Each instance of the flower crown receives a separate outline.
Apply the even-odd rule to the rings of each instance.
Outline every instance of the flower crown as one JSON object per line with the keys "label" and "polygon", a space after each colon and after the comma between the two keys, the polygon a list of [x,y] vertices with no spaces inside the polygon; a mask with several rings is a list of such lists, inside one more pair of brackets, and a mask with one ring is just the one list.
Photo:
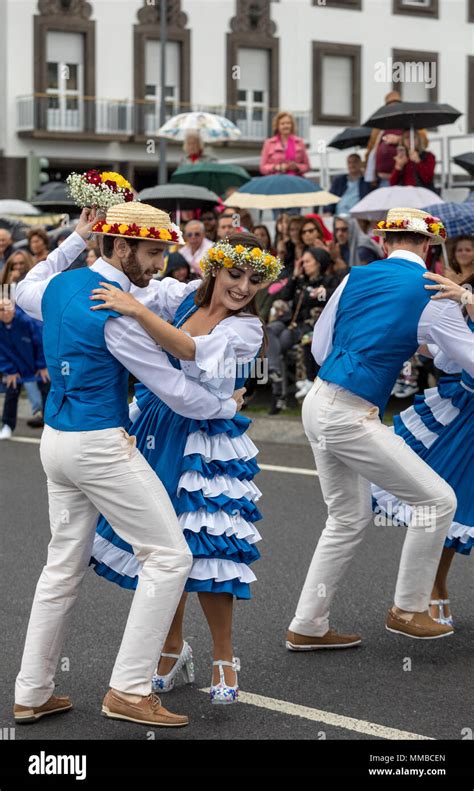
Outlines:
{"label": "flower crown", "polygon": [[376,227],[381,230],[387,231],[396,230],[405,230],[409,232],[414,232],[429,233],[445,239],[447,235],[445,227],[439,218],[435,218],[431,216],[421,218],[408,218],[389,221],[383,220],[377,223]]}
{"label": "flower crown", "polygon": [[282,261],[266,251],[257,247],[251,248],[240,245],[232,246],[227,238],[209,249],[201,261],[200,267],[205,277],[216,272],[223,267],[227,268],[249,266],[257,272],[263,275],[265,281],[273,281],[277,279],[283,267]]}
{"label": "flower crown", "polygon": [[94,207],[102,209],[107,209],[120,203],[134,201],[134,195],[130,183],[118,173],[112,172],[100,172],[96,170],[90,170],[84,173],[80,174],[74,172],[70,174],[66,180],[71,197],[79,207]]}
{"label": "flower crown", "polygon": [[182,240],[178,228],[175,224],[171,224],[171,230],[145,226],[140,226],[135,223],[107,223],[106,220],[100,220],[93,226],[92,233],[100,233],[128,237],[136,237],[144,239],[154,239],[182,244]]}

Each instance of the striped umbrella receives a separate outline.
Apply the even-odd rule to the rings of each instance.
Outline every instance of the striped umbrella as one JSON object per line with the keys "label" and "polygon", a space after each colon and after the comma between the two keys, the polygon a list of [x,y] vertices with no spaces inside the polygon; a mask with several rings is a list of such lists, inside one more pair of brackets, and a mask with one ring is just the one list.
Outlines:
{"label": "striped umbrella", "polygon": [[324,190],[303,177],[283,174],[277,174],[260,177],[255,177],[227,198],[223,203],[229,206],[241,208],[268,209],[279,209],[295,207],[322,206],[337,203],[341,198]]}

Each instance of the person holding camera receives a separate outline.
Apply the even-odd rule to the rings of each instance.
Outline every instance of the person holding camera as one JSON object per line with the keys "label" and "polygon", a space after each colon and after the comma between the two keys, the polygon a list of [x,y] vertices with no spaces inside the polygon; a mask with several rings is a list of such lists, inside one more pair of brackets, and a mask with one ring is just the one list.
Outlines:
{"label": "person holding camera", "polygon": [[407,129],[403,134],[401,143],[397,148],[397,152],[394,162],[394,167],[390,176],[390,185],[411,186],[419,186],[436,191],[434,187],[434,173],[436,161],[435,156],[430,152],[425,149],[421,137],[417,131],[414,135],[414,148],[410,148],[410,133]]}

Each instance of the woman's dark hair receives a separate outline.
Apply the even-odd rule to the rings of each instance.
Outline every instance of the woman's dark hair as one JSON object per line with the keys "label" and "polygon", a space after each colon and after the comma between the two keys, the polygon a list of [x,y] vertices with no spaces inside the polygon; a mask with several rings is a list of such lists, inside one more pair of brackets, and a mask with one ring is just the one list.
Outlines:
{"label": "woman's dark hair", "polygon": [[473,273],[460,283],[461,286],[471,286],[474,290],[474,273]]}
{"label": "woman's dark hair", "polygon": [[458,243],[463,241],[467,241],[474,245],[474,237],[471,235],[462,235],[454,238],[450,241],[450,247],[449,264],[451,269],[458,274],[461,274],[461,270],[460,266],[456,260],[456,250]]}
{"label": "woman's dark hair", "polygon": [[[197,289],[195,297],[195,303],[200,307],[204,307],[210,304],[215,284],[215,279],[212,275],[208,275],[203,281],[202,285]],[[228,243],[234,247],[241,245],[245,247],[264,249],[259,239],[254,234],[247,232],[235,232],[227,239]],[[235,316],[241,312],[257,316],[261,321],[256,304],[255,296],[241,311],[235,310]],[[264,342],[261,350],[266,349],[266,336],[263,321],[262,325],[264,332]]]}
{"label": "woman's dark hair", "polygon": [[269,231],[266,225],[262,224],[259,224],[254,226],[253,230],[254,234],[257,229],[263,229],[264,232],[266,236],[267,240],[265,244],[265,249],[270,250],[271,244],[271,239]]}
{"label": "woman's dark hair", "polygon": [[314,259],[320,264],[321,270],[321,274],[325,273],[331,264],[331,258],[328,252],[321,248],[315,247],[309,247],[303,252],[311,254]]}
{"label": "woman's dark hair", "polygon": [[44,243],[45,247],[49,249],[49,238],[46,232],[43,228],[39,227],[33,227],[27,234],[28,243],[32,242],[31,241],[32,237],[37,236],[42,239],[43,243]]}
{"label": "woman's dark hair", "polygon": [[[112,235],[103,235],[103,253],[106,257],[110,258],[113,254],[114,245],[114,241],[116,237]],[[131,238],[126,238],[125,240],[132,249],[136,249],[141,239]]]}

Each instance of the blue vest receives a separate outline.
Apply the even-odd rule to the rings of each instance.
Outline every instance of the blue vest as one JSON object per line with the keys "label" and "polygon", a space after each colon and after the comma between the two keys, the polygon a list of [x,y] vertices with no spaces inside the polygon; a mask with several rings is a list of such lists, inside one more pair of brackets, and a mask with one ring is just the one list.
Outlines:
{"label": "blue vest", "polygon": [[[90,307],[96,303],[89,300],[92,289],[99,287],[99,282],[108,280],[102,274],[86,268],[64,272],[53,278],[48,285],[42,298],[42,312],[44,321],[43,342],[47,366],[51,380],[51,387],[47,400],[44,420],[48,426],[63,431],[89,431],[129,425],[128,412],[128,371],[107,349],[104,335],[105,323],[109,317],[120,316],[117,312],[110,310],[91,311]],[[119,287],[114,281],[108,281]]]}
{"label": "blue vest", "polygon": [[405,361],[409,360],[418,347],[417,333],[420,316],[430,299],[430,292],[425,289],[424,269],[417,263],[404,259],[391,258],[371,263],[366,266],[352,268],[338,304],[333,335],[333,349],[324,362],[318,374],[320,378],[337,384],[379,407],[382,415],[397,377]]}

